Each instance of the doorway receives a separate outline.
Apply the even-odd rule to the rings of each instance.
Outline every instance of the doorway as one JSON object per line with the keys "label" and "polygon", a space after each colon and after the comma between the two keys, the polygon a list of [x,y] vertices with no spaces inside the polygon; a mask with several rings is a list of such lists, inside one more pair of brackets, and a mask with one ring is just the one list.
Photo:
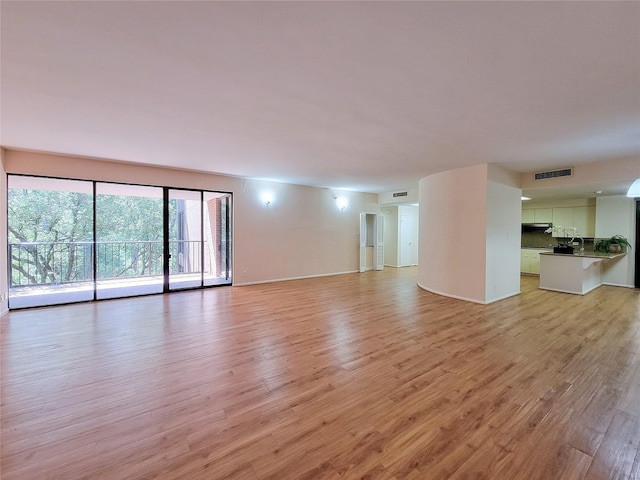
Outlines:
{"label": "doorway", "polygon": [[399,236],[400,252],[400,267],[412,266],[413,262],[413,255],[415,231],[414,226],[414,219],[412,215],[404,214],[400,214],[400,232]]}
{"label": "doorway", "polygon": [[168,219],[168,229],[166,250],[168,251],[168,290],[177,290],[227,284],[231,282],[230,257],[230,236],[231,194],[226,193],[179,189],[168,189],[167,215]]}
{"label": "doorway", "polygon": [[635,279],[634,284],[636,288],[640,288],[640,199],[636,199],[636,248],[635,246],[636,254],[636,258]]}
{"label": "doorway", "polygon": [[384,242],[383,238],[384,226],[384,219],[382,215],[378,214],[360,213],[360,247],[359,252],[360,260],[359,271],[363,272],[371,270],[383,270],[384,266]]}

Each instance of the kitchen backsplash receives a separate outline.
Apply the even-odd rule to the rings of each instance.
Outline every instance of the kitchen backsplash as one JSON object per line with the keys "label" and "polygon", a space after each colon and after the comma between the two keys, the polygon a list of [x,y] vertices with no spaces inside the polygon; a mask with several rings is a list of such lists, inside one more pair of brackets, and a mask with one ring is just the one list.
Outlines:
{"label": "kitchen backsplash", "polygon": [[549,248],[548,247],[557,245],[556,239],[547,234],[542,231],[538,231],[534,232],[523,232],[522,234],[521,243],[522,247]]}
{"label": "kitchen backsplash", "polygon": [[[549,248],[557,245],[558,241],[562,241],[564,239],[558,239],[551,237],[551,235],[543,232],[539,232],[522,232],[521,245],[524,248]],[[585,251],[594,251],[594,242],[593,238],[585,238],[584,241]],[[579,241],[577,238],[575,241]]]}

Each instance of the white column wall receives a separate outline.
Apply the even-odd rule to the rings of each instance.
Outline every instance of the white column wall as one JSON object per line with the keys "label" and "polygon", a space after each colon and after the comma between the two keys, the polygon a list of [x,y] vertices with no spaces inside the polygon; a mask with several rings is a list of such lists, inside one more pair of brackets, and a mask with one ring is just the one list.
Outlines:
{"label": "white column wall", "polygon": [[486,282],[485,299],[487,303],[499,300],[520,293],[521,217],[521,192],[518,175],[495,165],[489,165],[488,174],[487,218],[486,233],[487,243]]}
{"label": "white column wall", "polygon": [[[635,199],[624,196],[607,196],[596,198],[596,239],[609,238],[614,235],[622,235],[628,239],[631,245],[635,245]],[[624,257],[605,262],[603,266],[603,283],[617,286],[634,287],[635,263],[635,250],[628,250],[628,254]]]}
{"label": "white column wall", "polygon": [[503,168],[485,164],[475,166],[443,172],[423,178],[419,185],[420,195],[418,285],[427,290],[450,297],[486,304],[520,293],[520,277],[521,193],[518,175]]}
{"label": "white column wall", "polygon": [[487,182],[487,164],[442,172],[421,179],[419,183],[419,240],[418,283],[421,288],[438,294],[479,303],[485,303],[486,260]]}

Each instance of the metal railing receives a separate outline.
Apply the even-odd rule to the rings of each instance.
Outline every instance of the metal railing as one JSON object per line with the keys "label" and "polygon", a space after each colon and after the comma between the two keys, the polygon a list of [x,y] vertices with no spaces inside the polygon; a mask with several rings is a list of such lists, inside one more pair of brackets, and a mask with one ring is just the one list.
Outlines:
{"label": "metal railing", "polygon": [[[64,284],[90,281],[94,280],[93,249],[96,249],[97,280],[139,277],[162,276],[164,263],[163,241],[125,241],[123,242],[43,242],[13,243],[9,244],[10,267],[10,287]],[[173,240],[169,242],[169,274],[192,273],[200,273],[202,268],[201,241]]]}

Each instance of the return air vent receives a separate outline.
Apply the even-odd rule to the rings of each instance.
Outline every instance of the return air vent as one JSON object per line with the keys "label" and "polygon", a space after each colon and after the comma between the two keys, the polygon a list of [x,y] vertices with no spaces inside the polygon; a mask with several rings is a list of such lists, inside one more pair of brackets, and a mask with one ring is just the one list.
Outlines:
{"label": "return air vent", "polygon": [[393,197],[406,197],[408,194],[408,192],[404,191],[406,192],[397,192],[393,193]]}
{"label": "return air vent", "polygon": [[556,170],[552,171],[540,172],[534,174],[534,180],[541,180],[561,177],[572,176],[572,168],[566,168],[564,169]]}

